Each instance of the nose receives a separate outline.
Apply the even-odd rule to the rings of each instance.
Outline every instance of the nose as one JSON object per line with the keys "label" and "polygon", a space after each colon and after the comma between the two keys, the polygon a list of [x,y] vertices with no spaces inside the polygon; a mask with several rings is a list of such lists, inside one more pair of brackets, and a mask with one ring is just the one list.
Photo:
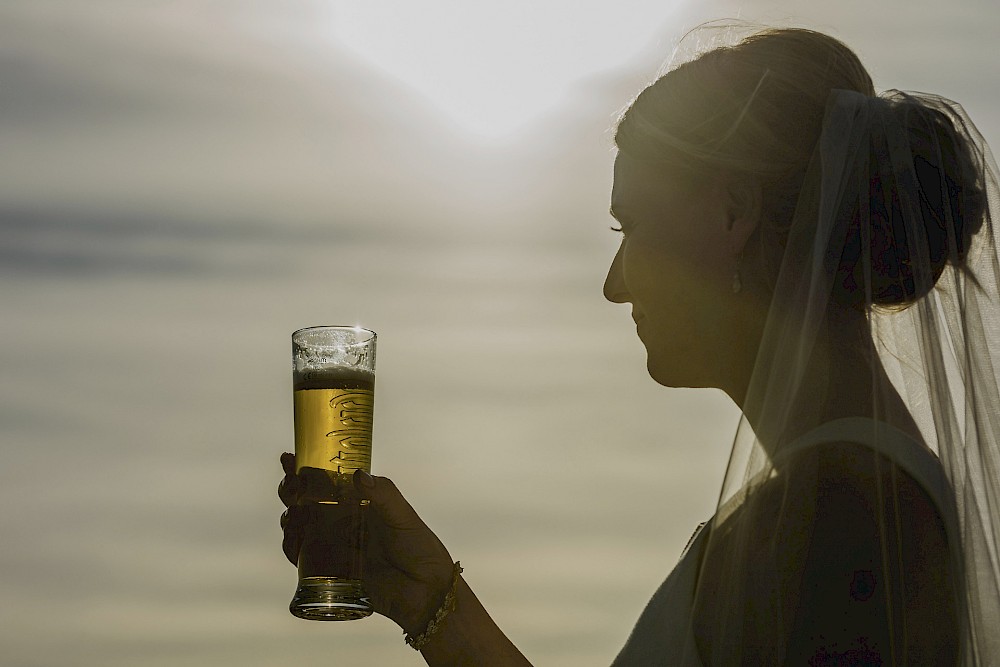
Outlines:
{"label": "nose", "polygon": [[622,267],[622,251],[624,243],[619,248],[611,264],[603,289],[604,296],[609,301],[615,303],[625,303],[629,301],[629,295],[624,283]]}

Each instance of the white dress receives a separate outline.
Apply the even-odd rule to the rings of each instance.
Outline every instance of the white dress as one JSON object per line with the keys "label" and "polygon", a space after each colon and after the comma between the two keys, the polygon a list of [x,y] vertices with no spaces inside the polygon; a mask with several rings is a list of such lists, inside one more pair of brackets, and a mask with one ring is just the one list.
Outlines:
{"label": "white dress", "polygon": [[[639,618],[626,643],[614,661],[612,667],[699,667],[703,666],[692,632],[692,613],[697,570],[709,531],[704,523],[699,525],[674,569],[654,594]],[[879,439],[872,438],[872,419],[851,417],[827,422],[797,439],[784,450],[785,455],[819,444],[833,442],[848,442],[866,445],[895,462],[923,487],[934,501],[944,521],[950,544],[957,544],[958,526],[950,487],[935,456],[904,432],[888,424],[879,424]]]}

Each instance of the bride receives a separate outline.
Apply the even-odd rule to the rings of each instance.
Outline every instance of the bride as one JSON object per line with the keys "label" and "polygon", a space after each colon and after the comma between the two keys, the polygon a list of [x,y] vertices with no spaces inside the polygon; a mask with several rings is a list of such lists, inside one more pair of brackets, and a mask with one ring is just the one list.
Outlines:
{"label": "bride", "polygon": [[[863,65],[848,47],[829,36],[803,29],[768,29],[679,65],[641,92],[619,120],[611,211],[622,238],[603,290],[611,302],[629,304],[651,377],[666,387],[719,387],[743,410],[715,515],[695,535],[636,623],[613,665],[1000,665],[1000,266],[991,215],[998,201],[996,170],[985,142],[958,104],[933,95],[893,91],[877,94]],[[365,586],[377,611],[394,620],[430,665],[529,665],[461,579],[461,568],[388,479],[356,472],[353,484],[373,505]],[[294,564],[307,524],[298,504],[294,457],[286,453],[279,495],[289,509],[283,516],[284,552]]]}

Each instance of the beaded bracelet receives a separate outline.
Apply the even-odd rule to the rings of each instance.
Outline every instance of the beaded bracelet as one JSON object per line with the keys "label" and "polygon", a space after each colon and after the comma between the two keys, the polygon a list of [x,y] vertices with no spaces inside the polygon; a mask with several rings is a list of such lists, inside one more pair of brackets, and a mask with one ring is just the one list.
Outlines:
{"label": "beaded bracelet", "polygon": [[428,643],[432,635],[438,631],[443,620],[455,607],[458,584],[460,575],[464,571],[460,564],[457,560],[454,565],[453,574],[453,580],[450,588],[441,606],[437,611],[434,617],[428,624],[424,632],[415,637],[404,632],[405,638],[405,642],[414,649],[419,651]]}

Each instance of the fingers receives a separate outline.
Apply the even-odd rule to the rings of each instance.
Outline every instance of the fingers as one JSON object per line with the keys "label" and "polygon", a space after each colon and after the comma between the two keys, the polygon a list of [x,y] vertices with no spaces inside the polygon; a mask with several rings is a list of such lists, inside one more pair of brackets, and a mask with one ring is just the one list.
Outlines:
{"label": "fingers", "polygon": [[289,452],[281,453],[280,460],[283,470],[286,475],[294,475],[296,471],[295,468],[295,455]]}
{"label": "fingers", "polygon": [[294,565],[298,565],[298,557],[304,537],[304,508],[291,506],[281,515],[280,524],[283,531],[282,550],[288,560]]}
{"label": "fingers", "polygon": [[278,496],[282,503],[287,507],[291,507],[297,504],[299,492],[299,483],[296,477],[285,477],[279,482],[278,489]]}
{"label": "fingers", "polygon": [[283,532],[282,550],[286,557],[293,565],[297,565],[298,557],[303,540],[304,530],[304,512],[297,505],[300,488],[300,482],[295,471],[295,455],[287,452],[281,455],[280,460],[285,475],[278,486],[278,497],[287,508],[280,518],[280,525]]}
{"label": "fingers", "polygon": [[281,464],[286,476],[279,482],[278,489],[278,496],[281,501],[287,508],[297,504],[298,497],[301,485],[298,477],[295,472],[295,458],[293,454],[285,453],[281,455]]}

